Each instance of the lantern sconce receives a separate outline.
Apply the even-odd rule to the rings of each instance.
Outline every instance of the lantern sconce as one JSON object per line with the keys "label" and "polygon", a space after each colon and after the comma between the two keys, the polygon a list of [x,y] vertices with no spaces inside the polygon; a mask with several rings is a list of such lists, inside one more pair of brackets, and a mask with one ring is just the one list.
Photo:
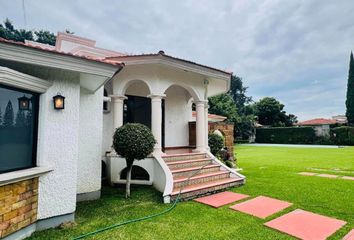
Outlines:
{"label": "lantern sconce", "polygon": [[24,95],[23,97],[18,98],[19,111],[20,110],[29,110],[30,100],[30,98],[29,98]]}
{"label": "lantern sconce", "polygon": [[59,110],[60,110],[64,109],[65,103],[65,97],[63,96],[59,93],[57,95],[53,97],[53,99],[54,109]]}

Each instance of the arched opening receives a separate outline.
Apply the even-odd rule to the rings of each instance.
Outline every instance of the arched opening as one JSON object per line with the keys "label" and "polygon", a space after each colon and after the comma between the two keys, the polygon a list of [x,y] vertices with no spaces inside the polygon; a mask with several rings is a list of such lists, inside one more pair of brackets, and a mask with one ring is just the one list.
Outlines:
{"label": "arched opening", "polygon": [[187,149],[190,148],[189,139],[189,123],[192,119],[192,106],[193,102],[192,99],[197,96],[193,90],[191,95],[191,89],[187,89],[179,85],[171,85],[166,89],[165,94],[165,132],[166,136],[165,141],[165,145],[167,150],[171,150],[179,148],[183,148]]}
{"label": "arched opening", "polygon": [[151,100],[147,96],[151,94],[149,86],[144,81],[136,80],[132,80],[126,84],[123,94],[128,98],[124,102],[123,111],[124,109],[123,116],[123,120],[124,124],[127,123],[140,123],[145,125],[151,128]]}
{"label": "arched opening", "polygon": [[[139,166],[134,165],[132,169],[131,181],[132,180],[142,180],[149,181],[150,179],[150,177],[147,171],[143,168]],[[120,178],[122,180],[126,180],[127,176],[127,168],[125,168],[121,171]]]}
{"label": "arched opening", "polygon": [[104,90],[104,96],[103,107],[103,111],[108,111],[108,100],[107,102],[105,98],[108,97],[108,92],[105,88]]}

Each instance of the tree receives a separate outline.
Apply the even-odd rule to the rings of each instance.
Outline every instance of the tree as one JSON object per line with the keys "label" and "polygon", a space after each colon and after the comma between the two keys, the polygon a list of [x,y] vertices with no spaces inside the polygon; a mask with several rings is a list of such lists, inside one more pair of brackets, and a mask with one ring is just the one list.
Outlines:
{"label": "tree", "polygon": [[5,109],[4,117],[3,121],[3,125],[4,127],[8,127],[13,126],[14,122],[14,113],[12,105],[12,102],[9,100]]}
{"label": "tree", "polygon": [[236,105],[237,109],[239,113],[243,112],[245,105],[251,103],[252,101],[252,97],[246,96],[247,87],[244,87],[243,85],[242,78],[239,77],[235,75],[232,75],[231,80],[230,88],[229,93],[230,95],[233,99]]}
{"label": "tree", "polygon": [[285,110],[284,112],[284,109],[283,111],[284,105],[274,98],[272,97],[265,97],[254,104],[254,107],[255,113],[258,118],[259,123],[263,125],[267,125],[279,127],[282,126],[291,126],[297,121],[297,117],[293,114],[287,115]]}
{"label": "tree", "polygon": [[55,45],[56,39],[56,38],[55,34],[48,31],[43,30],[35,31],[28,31],[24,29],[16,29],[12,23],[7,17],[5,21],[4,20],[4,25],[0,24],[0,37],[6,39],[14,41],[23,42],[26,40],[34,41],[42,43],[51,45]]}
{"label": "tree", "polygon": [[210,152],[215,156],[219,154],[221,150],[224,146],[224,138],[218,134],[212,133],[208,135],[208,145],[210,148]]}
{"label": "tree", "polygon": [[213,114],[221,115],[227,117],[227,121],[234,122],[238,116],[237,111],[236,105],[233,100],[231,96],[229,94],[225,93],[226,94],[220,94],[209,98],[209,112]]}
{"label": "tree", "polygon": [[16,121],[15,126],[18,127],[22,127],[26,126],[26,115],[24,111],[22,110],[21,110],[17,112],[16,117]]}
{"label": "tree", "polygon": [[346,104],[346,115],[348,122],[349,125],[354,125],[354,63],[353,54],[351,51],[350,57],[349,70],[347,87]]}
{"label": "tree", "polygon": [[2,112],[0,107],[0,127],[2,124]]}
{"label": "tree", "polygon": [[153,135],[148,127],[142,124],[136,123],[128,123],[119,128],[117,128],[114,134],[113,139],[113,147],[117,154],[118,154],[125,158],[127,167],[126,197],[126,198],[130,197],[130,191],[131,175],[132,169],[135,159],[140,160],[145,158],[152,153],[154,146],[156,142]]}

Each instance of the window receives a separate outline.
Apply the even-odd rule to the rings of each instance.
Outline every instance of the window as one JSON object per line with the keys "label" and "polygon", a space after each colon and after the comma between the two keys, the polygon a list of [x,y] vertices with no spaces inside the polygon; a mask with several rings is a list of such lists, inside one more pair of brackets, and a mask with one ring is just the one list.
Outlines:
{"label": "window", "polygon": [[38,112],[39,94],[28,91],[13,88],[2,85],[0,85],[0,173],[33,167],[35,166],[36,152]]}

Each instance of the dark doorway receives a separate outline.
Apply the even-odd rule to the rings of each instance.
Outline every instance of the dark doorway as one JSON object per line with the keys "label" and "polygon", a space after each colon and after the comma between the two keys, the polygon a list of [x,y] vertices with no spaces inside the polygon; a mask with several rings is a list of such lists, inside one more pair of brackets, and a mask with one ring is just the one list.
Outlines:
{"label": "dark doorway", "polygon": [[[133,165],[131,179],[134,180],[145,180],[149,181],[150,179],[148,172],[143,168],[139,166]],[[127,177],[127,168],[124,168],[121,173],[120,178],[121,179],[126,179]]]}
{"label": "dark doorway", "polygon": [[[123,115],[124,119],[124,124],[129,123],[140,123],[145,125],[151,129],[151,98],[136,96],[127,95],[126,94],[127,98],[124,102],[124,111]],[[162,147],[164,150],[165,142],[165,119],[164,100],[162,100],[162,124],[161,128],[162,136]]]}

